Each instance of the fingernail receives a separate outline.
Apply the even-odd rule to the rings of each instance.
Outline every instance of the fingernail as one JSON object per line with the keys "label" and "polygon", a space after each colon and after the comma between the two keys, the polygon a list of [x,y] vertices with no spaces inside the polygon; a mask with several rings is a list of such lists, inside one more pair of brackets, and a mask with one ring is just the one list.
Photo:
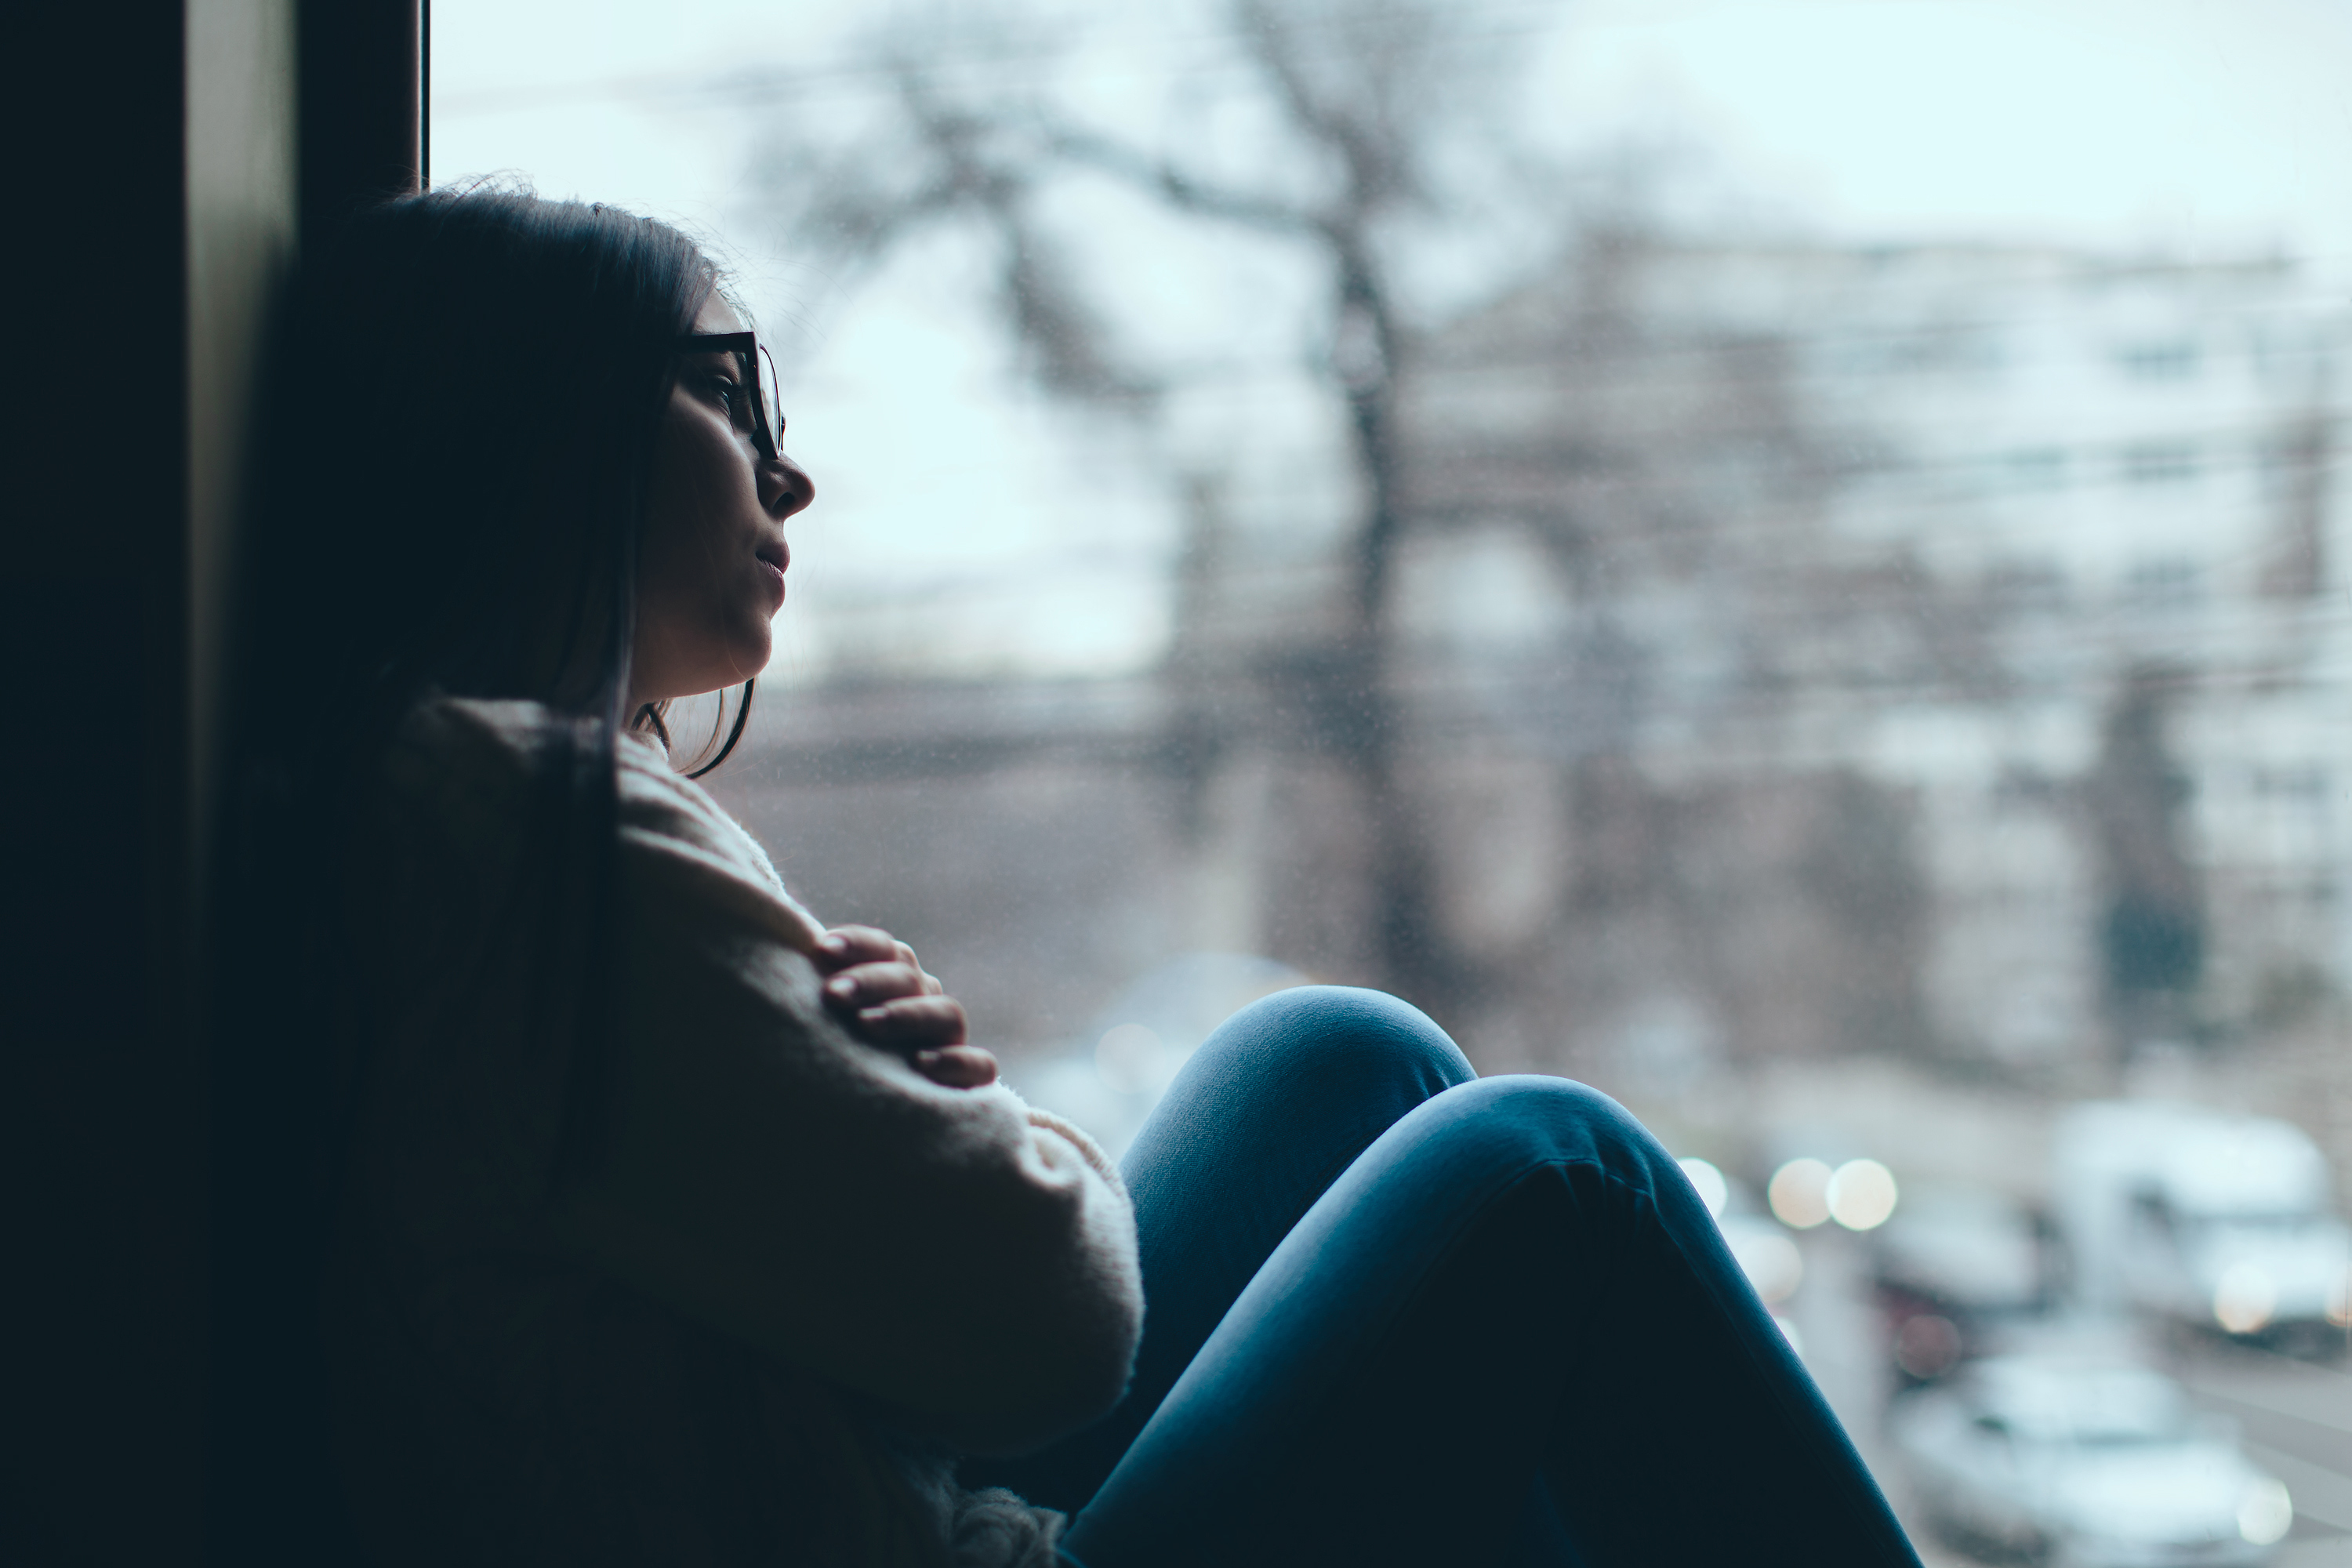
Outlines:
{"label": "fingernail", "polygon": [[856,982],[849,976],[837,976],[827,982],[825,988],[828,993],[837,997],[847,998],[855,994],[856,988]]}
{"label": "fingernail", "polygon": [[835,933],[828,932],[821,938],[818,945],[824,951],[836,953],[845,950],[847,943],[845,939]]}
{"label": "fingernail", "polygon": [[862,1009],[856,1016],[861,1022],[871,1023],[880,1021],[888,1016],[885,1006],[874,1006]]}

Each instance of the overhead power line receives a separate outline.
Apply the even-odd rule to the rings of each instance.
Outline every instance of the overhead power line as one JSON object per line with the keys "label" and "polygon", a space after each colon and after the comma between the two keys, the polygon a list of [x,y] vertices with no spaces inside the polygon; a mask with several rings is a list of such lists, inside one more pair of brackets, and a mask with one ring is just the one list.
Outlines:
{"label": "overhead power line", "polygon": [[[766,64],[717,70],[707,68],[614,76],[539,85],[436,92],[429,111],[437,118],[635,100],[720,109],[788,100],[814,89],[866,85],[904,79],[932,82],[973,70],[1045,66],[1069,55],[1066,41],[1048,45],[1009,42],[959,50],[953,61],[894,60],[881,48],[869,48],[814,64]],[[1448,18],[1556,17],[1564,8],[1557,0],[1498,0],[1493,4],[1446,5]],[[1240,44],[1244,36],[1229,27],[1163,34],[1152,42],[1171,50]],[[1536,33],[1544,27],[1532,20],[1518,25],[1453,30],[1449,42],[1474,43]],[[1165,66],[1154,73],[1171,80],[1188,80],[1231,70],[1242,61],[1222,59],[1213,65]],[[1397,13],[1368,12],[1354,20],[1376,24]],[[1028,31],[1017,22],[1007,32]]]}

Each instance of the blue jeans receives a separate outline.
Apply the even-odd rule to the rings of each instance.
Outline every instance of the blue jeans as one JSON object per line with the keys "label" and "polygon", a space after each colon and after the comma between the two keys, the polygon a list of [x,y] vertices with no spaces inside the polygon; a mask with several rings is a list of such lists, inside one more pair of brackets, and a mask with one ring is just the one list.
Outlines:
{"label": "blue jeans", "polygon": [[966,1472],[1074,1514],[1063,1557],[1081,1568],[1153,1568],[1161,1564],[1573,1564],[1580,1568],[1658,1568],[1673,1564],[1918,1565],[1898,1523],[1820,1394],[1739,1271],[1675,1162],[1622,1107],[1579,1083],[1535,1076],[1478,1079],[1454,1043],[1413,1007],[1375,992],[1318,987],[1280,992],[1236,1014],[1192,1058],[1123,1162],[1137,1205],[1149,1311],[1133,1385],[1112,1414],[1040,1454]]}

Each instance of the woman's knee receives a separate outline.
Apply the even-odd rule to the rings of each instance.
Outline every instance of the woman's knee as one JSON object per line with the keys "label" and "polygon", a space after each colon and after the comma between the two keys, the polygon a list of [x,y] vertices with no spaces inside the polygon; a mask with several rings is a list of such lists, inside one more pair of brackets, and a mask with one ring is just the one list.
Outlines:
{"label": "woman's knee", "polygon": [[1391,1133],[1400,1142],[1420,1144],[1446,1164],[1483,1166],[1499,1179],[1544,1165],[1589,1165],[1641,1186],[1654,1188],[1675,1162],[1633,1116],[1606,1094],[1580,1082],[1562,1078],[1509,1074],[1464,1084],[1420,1107]]}
{"label": "woman's knee", "polygon": [[1394,996],[1372,989],[1312,984],[1277,991],[1237,1011],[1213,1034],[1199,1054],[1211,1058],[1245,1057],[1294,1089],[1311,1092],[1319,1082],[1337,1088],[1360,1087],[1367,1079],[1402,1080],[1424,1098],[1475,1079],[1475,1070],[1454,1042],[1419,1009]]}

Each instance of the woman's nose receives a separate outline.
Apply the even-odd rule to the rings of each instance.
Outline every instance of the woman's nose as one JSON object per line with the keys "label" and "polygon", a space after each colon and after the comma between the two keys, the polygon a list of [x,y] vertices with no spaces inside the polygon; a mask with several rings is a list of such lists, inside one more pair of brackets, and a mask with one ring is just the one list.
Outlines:
{"label": "woman's nose", "polygon": [[814,499],[814,484],[807,473],[790,458],[780,454],[776,458],[761,460],[757,466],[760,498],[763,509],[778,519],[789,517],[809,506]]}

